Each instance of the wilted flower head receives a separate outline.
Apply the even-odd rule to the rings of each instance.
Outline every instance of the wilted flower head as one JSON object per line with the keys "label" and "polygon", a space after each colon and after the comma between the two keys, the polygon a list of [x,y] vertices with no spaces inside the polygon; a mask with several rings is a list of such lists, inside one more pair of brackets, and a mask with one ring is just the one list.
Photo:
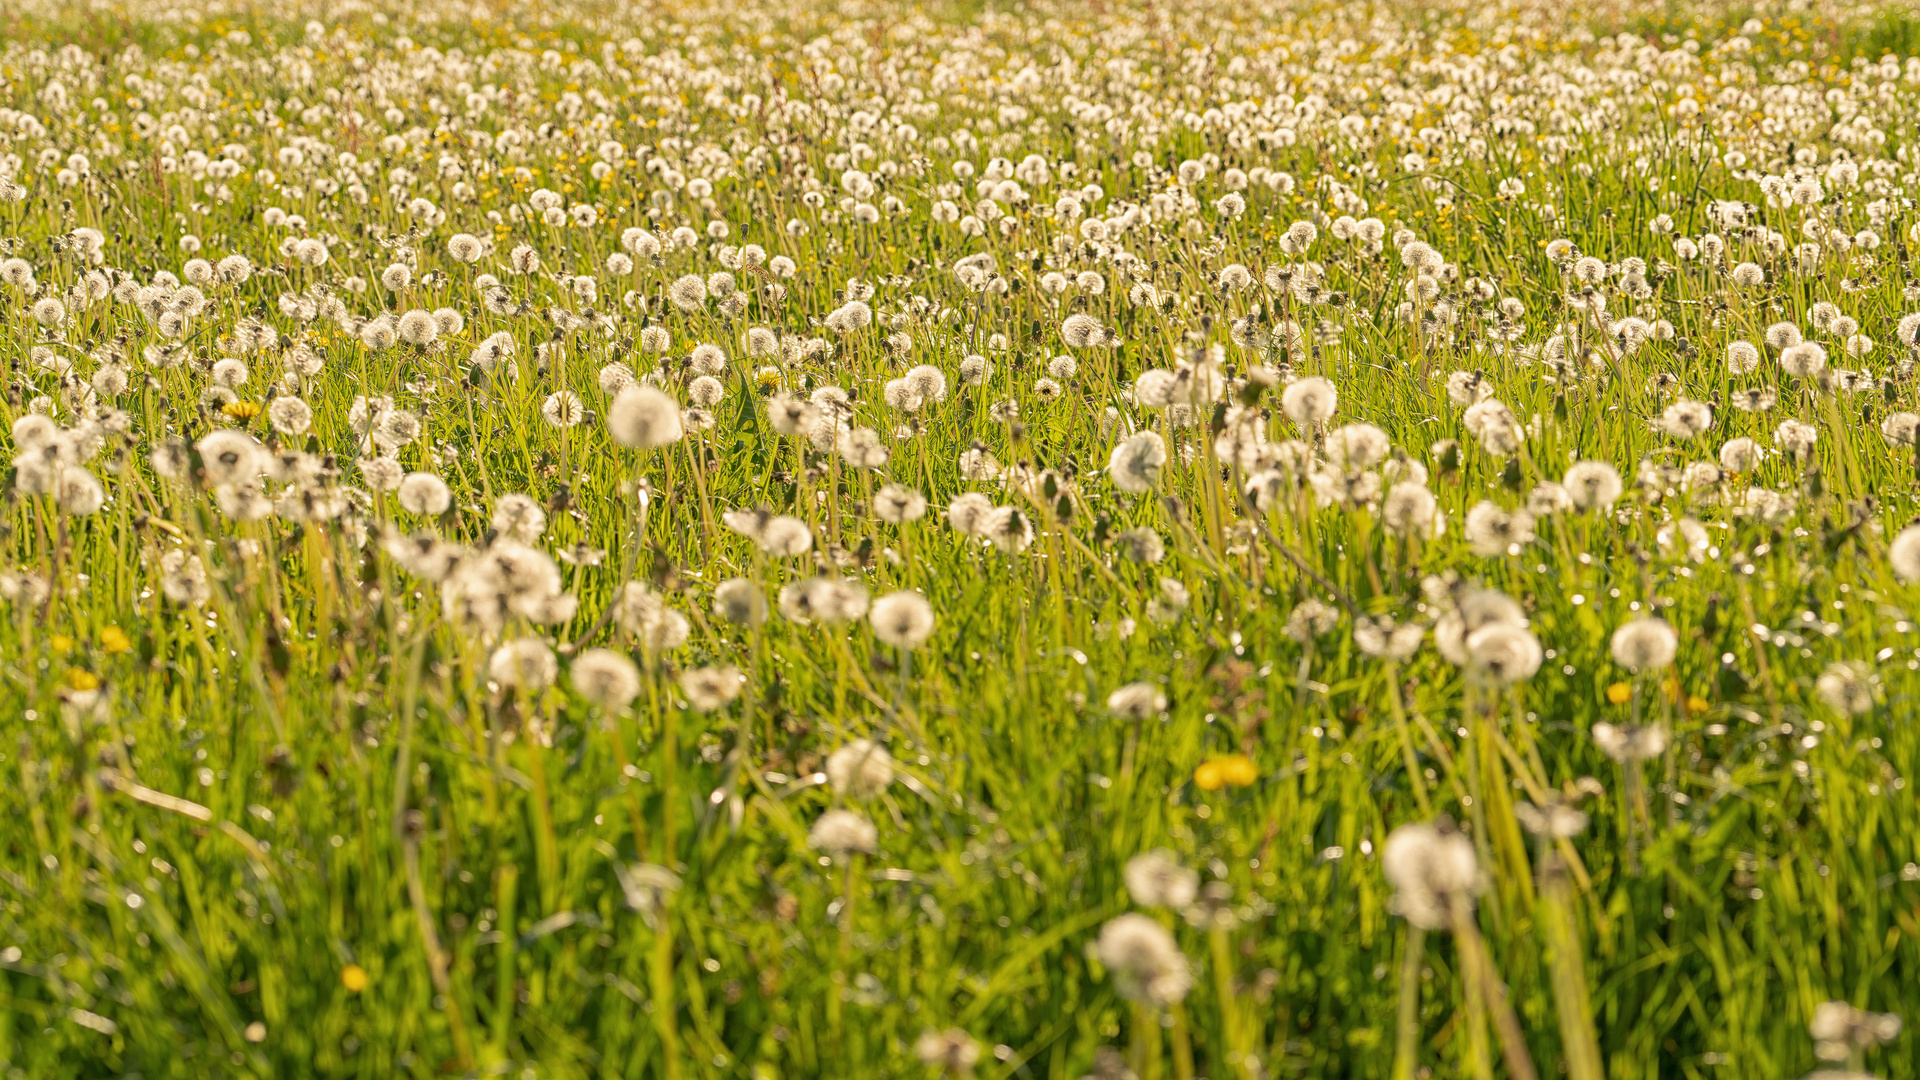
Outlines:
{"label": "wilted flower head", "polygon": [[1784,372],[1796,378],[1807,379],[1820,374],[1827,367],[1827,355],[1825,349],[1816,342],[1802,341],[1787,347],[1781,352],[1780,365]]}
{"label": "wilted flower head", "polygon": [[968,492],[956,496],[948,506],[947,517],[950,527],[956,532],[969,536],[979,536],[983,534],[989,518],[995,508],[991,499],[982,493]]}
{"label": "wilted flower head", "polygon": [[1392,443],[1385,433],[1375,425],[1364,423],[1351,423],[1335,429],[1326,435],[1325,450],[1329,465],[1336,469],[1351,473],[1372,468],[1386,457]]}
{"label": "wilted flower head", "polygon": [[1475,554],[1486,556],[1508,555],[1534,539],[1534,514],[1524,509],[1508,511],[1489,501],[1482,500],[1469,510],[1463,530]]}
{"label": "wilted flower head", "polygon": [[1077,313],[1066,317],[1061,326],[1061,338],[1069,348],[1083,348],[1114,344],[1116,340],[1113,332],[1102,326],[1098,319],[1086,313]]}
{"label": "wilted flower head", "polygon": [[667,297],[673,305],[683,311],[697,311],[705,304],[708,295],[706,281],[697,274],[686,274],[673,281],[667,289]]}
{"label": "wilted flower head", "polygon": [[415,346],[423,347],[434,343],[439,333],[439,323],[429,311],[415,309],[407,312],[400,317],[397,326],[397,334],[401,340]]}
{"label": "wilted flower head", "polygon": [[563,390],[554,393],[547,397],[541,407],[542,417],[551,425],[557,428],[568,428],[579,424],[585,417],[585,407],[579,396],[571,391]]}
{"label": "wilted flower head", "polygon": [[1444,527],[1445,517],[1440,512],[1437,498],[1425,484],[1413,481],[1403,481],[1392,485],[1380,506],[1381,521],[1387,531],[1397,536],[1431,537]]}
{"label": "wilted flower head", "polygon": [[1760,449],[1751,438],[1739,437],[1727,441],[1721,448],[1719,454],[1719,461],[1722,467],[1731,473],[1751,473],[1760,461]]}
{"label": "wilted flower head", "polygon": [[1428,578],[1423,585],[1430,602],[1443,608],[1433,627],[1436,649],[1451,663],[1465,668],[1470,662],[1467,640],[1472,634],[1492,626],[1503,625],[1524,629],[1528,624],[1525,612],[1519,603],[1499,590],[1480,588],[1454,588],[1447,579]]}
{"label": "wilted flower head", "polygon": [[304,434],[311,425],[312,411],[306,402],[296,396],[284,395],[273,400],[266,411],[272,427],[281,434],[293,436]]}
{"label": "wilted flower head", "polygon": [[784,515],[776,515],[766,521],[755,539],[763,551],[776,557],[796,557],[808,551],[812,545],[812,531],[802,519]]}
{"label": "wilted flower head", "polygon": [[820,409],[809,401],[782,394],[777,394],[768,400],[767,408],[770,422],[777,433],[783,435],[807,435],[820,419]]}

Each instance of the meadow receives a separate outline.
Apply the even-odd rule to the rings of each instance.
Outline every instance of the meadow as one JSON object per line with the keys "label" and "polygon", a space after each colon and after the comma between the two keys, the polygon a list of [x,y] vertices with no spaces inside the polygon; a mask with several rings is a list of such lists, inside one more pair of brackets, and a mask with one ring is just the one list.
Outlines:
{"label": "meadow", "polygon": [[1920,612],[1920,141],[1920,17],[1902,4],[1454,2],[755,4],[360,2],[274,5],[20,1],[0,12],[0,770],[14,809],[0,823],[0,1071],[5,1077],[1074,1078],[1137,1080],[1917,1077],[1920,1006]]}

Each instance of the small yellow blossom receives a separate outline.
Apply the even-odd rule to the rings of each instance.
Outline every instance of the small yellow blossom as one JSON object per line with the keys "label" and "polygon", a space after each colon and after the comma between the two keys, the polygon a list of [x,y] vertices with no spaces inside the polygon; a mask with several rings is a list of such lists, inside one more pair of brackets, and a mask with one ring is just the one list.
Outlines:
{"label": "small yellow blossom", "polygon": [[1194,783],[1203,790],[1216,791],[1228,786],[1241,787],[1250,786],[1259,779],[1259,771],[1257,765],[1245,755],[1236,754],[1209,759],[1196,768],[1194,775]]}

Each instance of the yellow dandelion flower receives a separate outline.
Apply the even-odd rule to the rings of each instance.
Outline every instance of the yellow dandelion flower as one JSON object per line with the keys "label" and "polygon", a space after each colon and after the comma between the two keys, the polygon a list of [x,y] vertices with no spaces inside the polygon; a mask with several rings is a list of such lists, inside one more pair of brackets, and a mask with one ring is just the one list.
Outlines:
{"label": "yellow dandelion flower", "polygon": [[1194,783],[1204,791],[1218,791],[1226,785],[1217,761],[1209,760],[1200,764],[1194,771]]}
{"label": "yellow dandelion flower", "polygon": [[1236,787],[1247,787],[1258,781],[1260,773],[1257,764],[1244,754],[1233,754],[1217,760],[1221,775],[1226,784]]}
{"label": "yellow dandelion flower", "polygon": [[1194,773],[1194,783],[1203,790],[1216,791],[1228,786],[1245,787],[1255,783],[1259,777],[1258,766],[1249,758],[1242,753],[1209,759],[1198,766]]}

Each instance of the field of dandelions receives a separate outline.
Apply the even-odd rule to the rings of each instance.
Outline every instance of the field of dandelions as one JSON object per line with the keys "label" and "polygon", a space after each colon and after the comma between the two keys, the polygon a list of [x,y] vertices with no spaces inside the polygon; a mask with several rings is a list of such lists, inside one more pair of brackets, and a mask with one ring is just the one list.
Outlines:
{"label": "field of dandelions", "polygon": [[892,5],[354,2],[304,8],[25,0],[0,11],[0,464],[0,1077],[935,1078],[1912,1078],[1920,1075],[1920,525],[1920,20],[1896,4],[1561,3]]}

